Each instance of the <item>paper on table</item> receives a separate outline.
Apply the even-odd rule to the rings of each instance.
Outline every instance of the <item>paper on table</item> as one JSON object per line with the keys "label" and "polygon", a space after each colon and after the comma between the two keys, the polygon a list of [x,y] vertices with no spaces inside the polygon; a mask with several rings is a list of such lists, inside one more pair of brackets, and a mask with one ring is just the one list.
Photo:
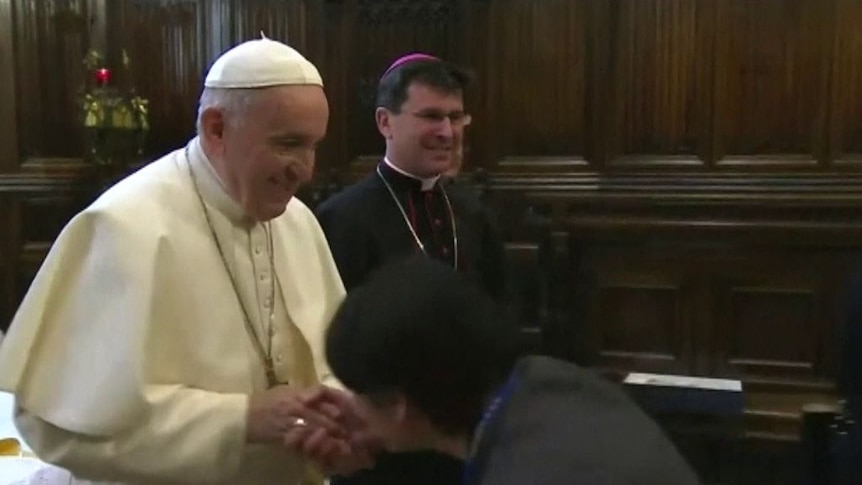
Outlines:
{"label": "paper on table", "polygon": [[710,390],[742,392],[742,383],[738,380],[709,378],[660,374],[636,373],[629,373],[624,382],[625,384],[640,385],[647,385],[688,388],[693,388]]}

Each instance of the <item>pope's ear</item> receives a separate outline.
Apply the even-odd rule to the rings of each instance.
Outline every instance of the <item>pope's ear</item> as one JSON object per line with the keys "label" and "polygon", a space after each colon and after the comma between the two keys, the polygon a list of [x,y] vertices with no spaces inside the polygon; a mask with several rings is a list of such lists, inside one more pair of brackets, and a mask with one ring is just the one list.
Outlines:
{"label": "pope's ear", "polygon": [[225,126],[225,119],[224,112],[220,109],[215,107],[205,108],[201,115],[201,137],[210,143],[222,143],[223,141]]}

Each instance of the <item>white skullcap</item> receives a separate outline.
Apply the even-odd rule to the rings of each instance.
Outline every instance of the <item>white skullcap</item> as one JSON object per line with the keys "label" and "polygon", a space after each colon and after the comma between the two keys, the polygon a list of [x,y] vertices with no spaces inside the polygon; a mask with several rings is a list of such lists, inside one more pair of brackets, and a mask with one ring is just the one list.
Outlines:
{"label": "white skullcap", "polygon": [[262,38],[241,43],[222,54],[211,66],[204,83],[204,87],[233,89],[242,88],[258,88],[282,85],[314,85],[323,86],[322,79],[315,66],[294,49],[282,43],[268,39],[262,33]]}

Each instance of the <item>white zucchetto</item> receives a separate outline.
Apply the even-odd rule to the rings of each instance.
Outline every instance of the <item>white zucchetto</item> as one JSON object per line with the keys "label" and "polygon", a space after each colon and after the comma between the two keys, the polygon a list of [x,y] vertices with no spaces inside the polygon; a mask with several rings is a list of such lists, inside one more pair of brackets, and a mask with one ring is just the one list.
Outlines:
{"label": "white zucchetto", "polygon": [[262,35],[262,38],[244,42],[223,53],[212,65],[205,79],[204,86],[210,88],[240,89],[245,88],[258,88],[282,85],[314,85],[323,86],[322,79],[316,67],[298,52],[294,49],[280,42],[269,39]]}

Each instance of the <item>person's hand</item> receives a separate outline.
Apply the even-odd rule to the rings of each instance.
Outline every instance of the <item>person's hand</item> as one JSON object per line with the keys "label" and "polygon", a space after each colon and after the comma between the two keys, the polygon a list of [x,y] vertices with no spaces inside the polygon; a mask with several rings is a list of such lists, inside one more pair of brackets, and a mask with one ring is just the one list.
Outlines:
{"label": "person's hand", "polygon": [[[346,429],[340,422],[344,419],[339,408],[330,405],[324,406],[320,405],[318,395],[322,390],[322,386],[306,389],[298,389],[286,386],[277,386],[266,391],[251,395],[249,403],[246,438],[249,443],[284,443],[286,435],[292,430],[297,428],[320,432],[329,438],[344,441],[348,439]],[[312,434],[302,435],[306,438],[310,438]],[[312,406],[308,404],[313,402],[318,404]]]}
{"label": "person's hand", "polygon": [[340,475],[349,475],[363,469],[371,468],[374,464],[374,454],[370,449],[363,447],[361,442],[353,442],[349,440],[335,438],[327,434],[325,430],[308,427],[295,427],[286,433],[284,443],[287,448],[304,456],[315,463],[320,470],[327,476]]}
{"label": "person's hand", "polygon": [[332,455],[325,461],[318,461],[318,465],[327,476],[348,476],[365,469],[371,469],[375,464],[376,450],[359,446],[355,442],[347,453],[336,454]]}
{"label": "person's hand", "polygon": [[[306,453],[312,455],[320,467],[330,475],[349,475],[362,469],[371,468],[374,464],[376,455],[382,448],[382,439],[371,431],[367,424],[357,413],[355,397],[350,393],[327,387],[321,387],[306,401],[307,405],[314,407],[330,415],[339,415],[338,421],[346,429],[348,434],[347,439],[329,448],[324,448],[322,444],[318,446],[313,437],[305,436],[310,440],[304,444],[309,447],[305,449]],[[299,433],[291,433],[291,438],[299,441]]]}
{"label": "person's hand", "polygon": [[351,393],[326,386],[321,386],[316,388],[314,393],[309,395],[306,404],[330,415],[336,416],[339,423],[352,434],[367,428],[367,424],[359,415],[356,410],[355,398]]}
{"label": "person's hand", "polygon": [[273,443],[278,442],[291,451],[315,463],[326,473],[350,473],[373,464],[373,460],[352,444],[349,430],[346,425],[353,420],[331,396],[339,391],[321,386],[302,390],[283,386],[279,386],[253,396],[250,403],[248,436],[249,442]]}

